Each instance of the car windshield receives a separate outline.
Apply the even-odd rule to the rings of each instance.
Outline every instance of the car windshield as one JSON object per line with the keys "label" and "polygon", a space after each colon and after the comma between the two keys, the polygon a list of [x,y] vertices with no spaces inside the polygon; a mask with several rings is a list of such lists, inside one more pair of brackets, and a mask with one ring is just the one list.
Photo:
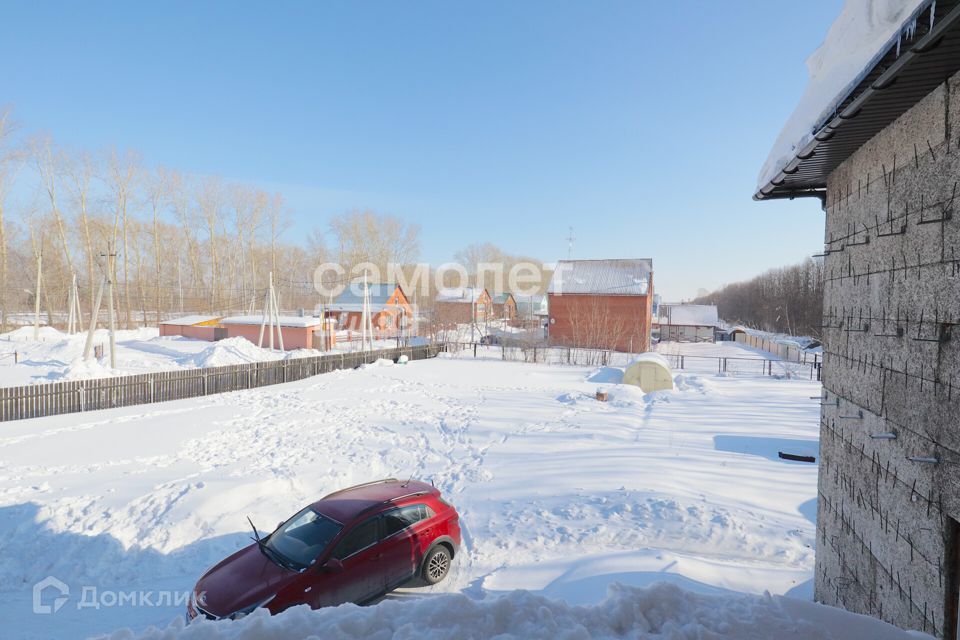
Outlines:
{"label": "car windshield", "polygon": [[285,523],[265,541],[264,546],[275,553],[297,570],[307,567],[322,553],[341,530],[342,525],[318,513],[308,506]]}

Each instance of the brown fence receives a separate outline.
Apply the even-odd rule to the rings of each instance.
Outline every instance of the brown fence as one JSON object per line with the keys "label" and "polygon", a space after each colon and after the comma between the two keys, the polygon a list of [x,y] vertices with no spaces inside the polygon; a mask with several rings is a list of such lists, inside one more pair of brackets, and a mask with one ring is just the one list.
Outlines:
{"label": "brown fence", "polygon": [[382,358],[396,360],[403,354],[413,361],[433,357],[442,349],[434,344],[363,352],[356,352],[235,365],[150,373],[114,377],[0,388],[0,421],[6,421],[112,408],[188,398],[290,382],[336,370],[353,368]]}

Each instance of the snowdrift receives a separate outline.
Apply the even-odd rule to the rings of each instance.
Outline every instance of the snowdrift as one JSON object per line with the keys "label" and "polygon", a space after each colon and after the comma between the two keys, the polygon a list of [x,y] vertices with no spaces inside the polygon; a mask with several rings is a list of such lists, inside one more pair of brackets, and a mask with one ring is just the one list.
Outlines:
{"label": "snowdrift", "polygon": [[846,640],[906,640],[914,636],[876,620],[820,605],[771,596],[711,596],[695,594],[668,583],[659,583],[644,589],[611,584],[606,600],[595,606],[573,606],[524,591],[515,591],[499,597],[476,601],[459,594],[385,601],[374,607],[343,606],[313,611],[303,605],[272,617],[262,610],[242,620],[213,622],[202,620],[187,625],[180,619],[164,629],[151,628],[139,636],[125,629],[108,636],[114,640],[242,640],[327,638],[332,639],[416,639],[420,640],[475,639],[553,639],[630,638],[656,640],[692,639],[783,640],[841,639]]}

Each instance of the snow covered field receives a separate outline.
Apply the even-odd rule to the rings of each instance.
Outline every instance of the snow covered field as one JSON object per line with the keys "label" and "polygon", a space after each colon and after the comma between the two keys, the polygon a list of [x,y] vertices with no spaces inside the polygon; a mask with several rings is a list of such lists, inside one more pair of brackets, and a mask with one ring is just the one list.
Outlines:
{"label": "snow covered field", "polygon": [[[176,336],[160,337],[156,328],[116,331],[117,352],[116,369],[109,368],[109,332],[103,328],[96,332],[94,345],[104,345],[104,357],[99,361],[84,362],[82,357],[87,333],[68,335],[49,327],[41,327],[39,340],[33,340],[33,327],[24,327],[0,335],[0,387],[78,379],[84,379],[144,373],[154,371],[208,367],[320,355],[321,351],[306,349],[285,352],[262,349],[242,338],[229,338],[215,343]],[[374,346],[378,348],[388,348],[397,345],[394,340],[379,340]],[[335,349],[347,351],[358,348],[358,343],[339,343]],[[17,352],[16,364],[13,356]]]}
{"label": "snow covered field", "polygon": [[[327,629],[332,637],[487,637],[508,631],[515,637],[589,637],[575,630],[582,624],[597,637],[636,637],[644,629],[660,637],[817,638],[900,638],[905,634],[871,621],[799,601],[731,594],[786,594],[809,600],[814,555],[816,466],[778,459],[777,452],[816,453],[820,384],[801,380],[680,374],[675,390],[645,396],[639,389],[609,384],[609,370],[442,357],[405,365],[370,366],[262,389],[161,404],[3,424],[0,442],[0,613],[6,637],[77,637],[130,627],[117,638],[144,633],[153,638],[299,638]],[[151,592],[147,602],[155,605],[160,592],[183,593],[209,565],[250,541],[246,516],[265,529],[331,490],[382,476],[432,478],[461,512],[465,545],[446,581],[431,589],[406,589],[374,607],[289,612],[269,620],[258,615],[236,623],[200,623],[181,631],[183,607],[133,605],[101,596],[101,608],[78,608],[85,586],[103,593]],[[69,586],[69,598],[56,614],[32,613],[32,586],[49,575]],[[604,404],[592,398],[600,377],[612,398]],[[666,580],[684,589],[667,586],[636,590]],[[604,600],[611,582],[623,584]]]}

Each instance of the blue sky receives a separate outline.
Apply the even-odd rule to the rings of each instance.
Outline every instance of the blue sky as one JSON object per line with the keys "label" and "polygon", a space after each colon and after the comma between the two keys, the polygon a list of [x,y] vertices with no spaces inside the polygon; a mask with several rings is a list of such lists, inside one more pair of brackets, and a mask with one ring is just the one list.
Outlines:
{"label": "blue sky", "polygon": [[422,225],[422,259],[439,264],[468,243],[490,241],[509,251],[551,261],[566,257],[568,226],[575,227],[574,258],[652,257],[657,291],[674,300],[804,258],[822,248],[823,215],[816,200],[752,202],[757,172],[807,82],[804,60],[823,39],[843,0],[630,2],[35,2],[17,1],[6,6],[0,29],[0,104],[11,103],[24,130],[49,132],[60,144],[94,150],[112,146],[137,149],[146,161],[284,191],[294,223],[291,236],[325,225],[331,215],[359,207],[397,215]]}

